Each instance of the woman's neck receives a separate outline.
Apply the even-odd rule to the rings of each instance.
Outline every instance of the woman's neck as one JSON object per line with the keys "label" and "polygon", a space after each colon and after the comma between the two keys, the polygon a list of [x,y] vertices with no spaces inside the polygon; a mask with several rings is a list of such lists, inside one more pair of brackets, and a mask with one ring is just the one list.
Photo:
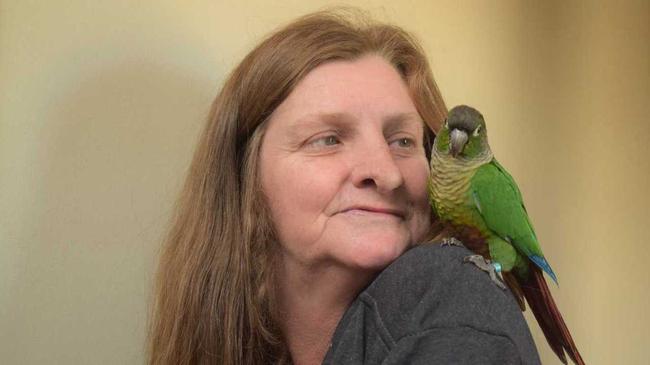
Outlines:
{"label": "woman's neck", "polygon": [[375,276],[377,272],[364,272],[339,266],[324,264],[314,267],[307,267],[285,257],[278,272],[279,291],[278,295],[281,324],[294,364],[301,365],[321,364],[323,359],[329,348],[330,342],[337,325],[346,310],[362,289],[366,287]]}

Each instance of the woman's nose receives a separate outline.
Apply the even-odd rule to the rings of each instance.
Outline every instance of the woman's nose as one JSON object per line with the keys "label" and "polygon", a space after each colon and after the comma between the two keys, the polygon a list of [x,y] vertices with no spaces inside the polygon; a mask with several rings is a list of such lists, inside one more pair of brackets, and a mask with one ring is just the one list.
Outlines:
{"label": "woman's nose", "polygon": [[356,163],[353,168],[351,175],[355,186],[359,188],[374,187],[382,194],[389,193],[399,187],[403,184],[403,176],[387,143],[384,140],[383,143],[375,143],[368,145],[355,151]]}

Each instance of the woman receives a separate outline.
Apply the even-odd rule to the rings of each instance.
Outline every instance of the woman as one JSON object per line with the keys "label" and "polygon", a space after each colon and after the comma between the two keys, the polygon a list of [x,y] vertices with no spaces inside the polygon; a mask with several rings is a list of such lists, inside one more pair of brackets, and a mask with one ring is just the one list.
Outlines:
{"label": "woman", "polygon": [[[338,12],[320,12],[303,17],[276,32],[251,51],[229,77],[215,101],[205,130],[196,152],[161,259],[149,354],[153,364],[217,363],[221,364],[318,363],[346,361],[350,353],[369,351],[349,347],[356,342],[345,338],[359,313],[355,298],[389,265],[415,244],[425,241],[433,222],[427,201],[428,151],[432,139],[428,127],[437,129],[446,116],[446,108],[430,72],[424,52],[409,34],[395,27],[373,23],[362,17]],[[374,282],[369,289],[378,290]]]}

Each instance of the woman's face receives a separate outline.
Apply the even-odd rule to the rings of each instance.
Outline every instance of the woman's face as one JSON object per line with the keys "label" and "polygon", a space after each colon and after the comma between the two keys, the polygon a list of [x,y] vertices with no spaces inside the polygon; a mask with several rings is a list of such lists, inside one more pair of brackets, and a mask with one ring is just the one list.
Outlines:
{"label": "woman's face", "polygon": [[430,209],[427,198],[428,165],[423,146],[423,123],[409,95],[407,87],[395,69],[379,56],[366,56],[354,61],[336,61],[324,64],[311,71],[272,114],[261,147],[260,165],[263,190],[268,200],[284,259],[293,260],[302,265],[334,264],[359,269],[382,269],[425,235],[430,225]]}

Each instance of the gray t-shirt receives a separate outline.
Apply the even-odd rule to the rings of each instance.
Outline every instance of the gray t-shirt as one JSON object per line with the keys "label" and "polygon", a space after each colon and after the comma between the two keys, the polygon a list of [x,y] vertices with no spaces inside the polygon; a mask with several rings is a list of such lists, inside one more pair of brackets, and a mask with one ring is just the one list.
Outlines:
{"label": "gray t-shirt", "polygon": [[409,250],[383,271],[357,298],[346,312],[337,326],[323,364],[540,364],[540,360],[527,325],[513,296],[509,290],[502,290],[491,281],[488,274],[470,263],[464,263],[462,258],[473,253],[464,248],[455,246],[422,245]]}

